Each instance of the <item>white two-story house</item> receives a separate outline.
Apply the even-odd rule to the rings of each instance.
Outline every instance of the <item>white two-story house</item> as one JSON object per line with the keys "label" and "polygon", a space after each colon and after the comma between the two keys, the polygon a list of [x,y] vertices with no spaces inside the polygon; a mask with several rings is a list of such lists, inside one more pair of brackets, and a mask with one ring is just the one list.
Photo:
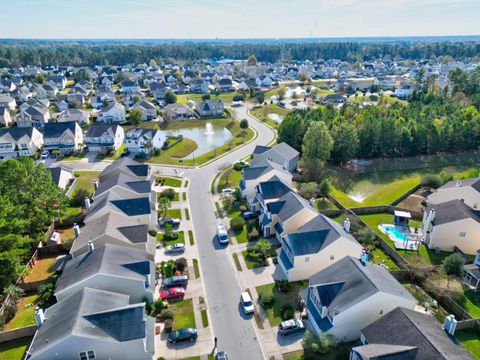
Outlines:
{"label": "white two-story house", "polygon": [[125,141],[126,147],[130,152],[134,153],[138,153],[149,154],[156,148],[160,149],[165,141],[167,137],[162,137],[160,130],[145,128],[133,128],[128,131],[125,136]]}
{"label": "white two-story house", "polygon": [[20,156],[32,156],[43,147],[43,134],[35,128],[31,127],[23,128],[11,127],[9,128],[4,128],[0,129],[0,159],[13,158],[17,158]]}
{"label": "white two-story house", "polygon": [[106,107],[100,110],[97,115],[97,122],[108,123],[122,122],[126,120],[126,116],[125,107],[121,104],[114,102]]}
{"label": "white two-story house", "polygon": [[115,151],[123,144],[124,140],[124,131],[122,127],[118,125],[102,124],[97,125],[93,125],[89,126],[85,139],[85,142],[88,147],[89,151],[94,151],[106,153],[112,150]]}
{"label": "white two-story house", "polygon": [[61,155],[72,153],[81,150],[84,142],[83,132],[78,123],[74,121],[68,122],[57,122],[45,124],[43,136],[45,150],[53,151],[58,150]]}

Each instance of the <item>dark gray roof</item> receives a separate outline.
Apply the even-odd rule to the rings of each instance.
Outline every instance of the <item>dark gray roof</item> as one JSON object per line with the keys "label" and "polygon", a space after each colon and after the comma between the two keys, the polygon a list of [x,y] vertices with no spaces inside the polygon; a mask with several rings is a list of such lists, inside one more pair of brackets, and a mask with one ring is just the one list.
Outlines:
{"label": "dark gray roof", "polygon": [[53,122],[45,123],[43,132],[44,138],[58,138],[63,135],[65,131],[70,130],[74,135],[76,134],[77,126],[77,122],[73,121],[69,121],[65,122]]}
{"label": "dark gray roof", "polygon": [[129,305],[129,296],[90,288],[85,289],[65,299],[47,309],[45,322],[38,330],[30,347],[31,355],[38,355],[52,346],[71,336],[82,337],[108,342],[113,347],[115,343],[138,339],[144,339],[146,335],[146,320],[144,310],[144,303]]}
{"label": "dark gray roof", "polygon": [[115,135],[119,126],[118,124],[97,124],[95,125],[90,125],[88,128],[86,136],[89,137],[98,137],[102,136],[105,132],[110,132],[112,137]]}
{"label": "dark gray roof", "polygon": [[444,359],[449,360],[474,359],[454,338],[449,336],[434,317],[426,314],[403,308],[396,308],[371,324],[361,331],[368,343],[411,346],[418,347],[418,353],[414,360]]}
{"label": "dark gray roof", "polygon": [[73,171],[64,167],[59,167],[61,166],[57,167],[48,168],[51,174],[53,182],[58,186],[59,184],[60,179],[62,171],[63,172],[68,172],[72,174],[73,174]]}
{"label": "dark gray roof", "polygon": [[26,127],[22,128],[14,127],[10,127],[8,128],[0,128],[0,137],[6,134],[8,134],[16,141],[23,137],[23,136],[27,135],[32,138],[32,133],[35,129],[32,127]]}
{"label": "dark gray roof", "polygon": [[467,271],[476,278],[474,279],[480,279],[480,266],[479,266],[475,264],[466,264],[468,265],[464,265],[464,270]]}
{"label": "dark gray roof", "polygon": [[439,225],[453,222],[469,218],[471,218],[480,223],[480,211],[472,209],[461,200],[455,199],[453,200],[438,204],[429,206],[426,210],[428,212],[432,209],[436,210],[435,211],[434,225]]}
{"label": "dark gray roof", "polygon": [[271,149],[271,147],[258,145],[254,148],[253,153],[254,154],[260,154]]}
{"label": "dark gray roof", "polygon": [[299,256],[318,253],[323,248],[327,247],[341,237],[345,238],[361,246],[349,233],[345,232],[339,224],[323,215],[320,214],[298,229],[297,232],[289,234],[285,239],[294,256]]}
{"label": "dark gray roof", "polygon": [[284,202],[278,214],[279,217],[282,222],[290,218],[296,214],[303,209],[306,208],[316,213],[316,211],[308,202],[296,193],[292,191],[290,191],[279,199],[278,202]]}
{"label": "dark gray roof", "polygon": [[101,182],[98,188],[95,192],[95,197],[96,197],[116,186],[119,186],[123,188],[136,193],[143,194],[150,193],[152,185],[153,178],[150,180],[139,180],[138,178],[130,176],[124,173],[119,172]]}
{"label": "dark gray roof", "polygon": [[[145,251],[107,243],[103,246],[95,247],[93,252],[87,252],[80,256],[69,260],[66,264],[60,277],[57,282],[55,291],[58,292],[87,279],[99,273],[104,275],[108,275],[136,280],[144,282],[147,276],[154,276],[155,268],[153,261],[146,260],[148,255]],[[150,286],[154,284],[153,278],[151,279]]]}
{"label": "dark gray roof", "polygon": [[257,185],[257,192],[259,192],[264,199],[272,199],[281,197],[292,190],[280,180],[277,176],[274,176],[266,182],[262,182]]}
{"label": "dark gray roof", "polygon": [[106,243],[110,241],[120,241],[125,242],[126,245],[130,244],[145,243],[149,242],[148,225],[144,224],[137,224],[136,220],[117,212],[109,212],[82,227],[79,236],[74,241],[71,248],[71,253],[83,248],[85,251],[89,240],[94,242],[99,239]]}
{"label": "dark gray roof", "polygon": [[480,177],[476,177],[478,178],[473,178],[461,180],[454,180],[447,183],[440,187],[439,190],[444,189],[450,188],[465,187],[471,186],[473,188],[477,191],[480,192]]}
{"label": "dark gray roof", "polygon": [[396,345],[374,344],[369,344],[367,345],[359,346],[352,348],[352,351],[363,360],[415,360],[418,352],[418,348],[416,347]]}
{"label": "dark gray roof", "polygon": [[283,141],[282,143],[278,144],[271,149],[277,152],[284,158],[288,160],[289,160],[293,159],[299,155],[299,152]]}
{"label": "dark gray roof", "polygon": [[348,309],[380,291],[409,300],[415,303],[415,299],[385,268],[368,262],[363,264],[359,259],[349,256],[347,256],[312,276],[309,280],[310,284],[318,293],[321,299],[324,289],[331,289],[325,285],[336,284],[342,284],[341,288],[328,306],[329,313],[333,318],[335,311],[341,312]]}
{"label": "dark gray roof", "polygon": [[117,171],[122,171],[129,175],[139,177],[147,177],[149,172],[149,165],[142,164],[134,160],[127,157],[123,157],[116,160],[111,164],[104,169],[98,178],[102,181],[104,181],[108,175],[113,173]]}
{"label": "dark gray roof", "polygon": [[281,170],[279,171],[287,172],[281,166],[270,161],[266,160],[263,160],[253,165],[242,170],[243,174],[243,179],[246,180],[252,180],[256,179],[262,175],[274,169]]}

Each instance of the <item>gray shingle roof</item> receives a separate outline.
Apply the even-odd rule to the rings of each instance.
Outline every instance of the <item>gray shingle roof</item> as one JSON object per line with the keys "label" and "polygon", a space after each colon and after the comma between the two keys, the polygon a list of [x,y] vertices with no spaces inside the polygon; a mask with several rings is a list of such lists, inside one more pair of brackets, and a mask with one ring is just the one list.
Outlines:
{"label": "gray shingle roof", "polygon": [[71,134],[76,134],[77,126],[77,122],[73,121],[70,121],[66,122],[59,122],[45,123],[44,128],[44,138],[58,138],[68,130],[69,130],[73,133]]}
{"label": "gray shingle roof", "polygon": [[26,127],[22,128],[14,127],[10,127],[8,128],[0,128],[0,137],[6,134],[8,134],[16,141],[23,137],[23,136],[27,135],[31,138],[32,137],[33,127]]}
{"label": "gray shingle roof", "polygon": [[293,159],[299,155],[299,152],[283,141],[282,143],[278,144],[271,149],[279,153],[283,157],[287,160],[289,160]]}
{"label": "gray shingle roof", "polygon": [[99,180],[103,181],[111,174],[117,171],[121,171],[128,175],[138,177],[147,177],[149,172],[149,166],[145,164],[142,164],[134,160],[127,157],[123,157],[116,160],[111,164],[105,168],[99,176]]}
{"label": "gray shingle roof", "polygon": [[72,259],[67,262],[60,277],[57,282],[55,291],[58,292],[87,279],[99,273],[108,275],[142,281],[145,281],[147,275],[151,277],[150,282],[150,288],[154,283],[155,267],[153,261],[146,260],[148,255],[144,250],[130,248],[108,243],[103,246],[96,247],[93,252],[87,252],[80,256]]}
{"label": "gray shingle roof", "polygon": [[112,137],[114,137],[116,133],[119,126],[120,125],[114,124],[97,124],[95,125],[90,125],[88,128],[87,132],[86,137],[98,137],[102,136],[105,132],[109,132]]}
{"label": "gray shingle roof", "polygon": [[58,166],[60,167],[56,167],[48,168],[51,174],[53,182],[58,186],[60,181],[61,173],[64,172],[68,172],[72,174],[73,176],[73,171],[64,167]]}
{"label": "gray shingle roof", "polygon": [[47,309],[45,322],[38,330],[30,348],[31,354],[35,355],[39,354],[70,336],[83,337],[100,341],[107,341],[113,346],[118,342],[123,342],[136,339],[144,339],[146,335],[146,329],[144,309],[144,303],[129,305],[129,296],[85,287],[84,290],[63,300]]}
{"label": "gray shingle roof", "polygon": [[473,178],[461,180],[454,180],[447,183],[440,187],[439,190],[443,189],[452,188],[461,187],[466,187],[470,186],[476,190],[476,191],[480,192],[480,177],[476,177],[478,178]]}
{"label": "gray shingle roof", "polygon": [[450,201],[430,206],[425,210],[428,212],[432,209],[436,210],[435,211],[434,225],[439,225],[453,222],[469,218],[471,218],[476,221],[480,223],[480,211],[472,209],[461,200],[456,199]]}
{"label": "gray shingle roof", "polygon": [[328,308],[329,313],[333,316],[335,310],[339,312],[346,310],[367,298],[380,291],[409,300],[415,303],[415,299],[387,270],[380,266],[368,262],[364,264],[358,259],[350,256],[347,256],[314,275],[309,279],[310,285],[316,288],[320,292],[322,291],[321,287],[326,284],[337,283],[345,283],[339,292],[332,301]]}
{"label": "gray shingle roof", "polygon": [[278,201],[283,204],[280,209],[278,213],[279,218],[282,222],[290,218],[296,214],[300,211],[305,208],[312,210],[313,212],[317,212],[307,201],[293,191],[290,191],[279,199]]}
{"label": "gray shingle roof", "polygon": [[140,194],[147,194],[151,192],[153,178],[150,180],[139,180],[138,178],[130,176],[124,173],[120,172],[108,178],[100,183],[98,188],[95,192],[95,197],[100,195],[116,186],[118,186],[130,191]]}
{"label": "gray shingle roof", "polygon": [[367,344],[369,345],[358,346],[351,349],[357,355],[363,357],[360,359],[369,360],[415,360],[418,352],[418,348],[416,347],[396,345],[374,344]]}
{"label": "gray shingle roof", "polygon": [[441,324],[432,316],[407,309],[401,308],[396,308],[371,324],[361,331],[369,343],[410,346],[418,347],[418,353],[414,360],[445,359],[451,360],[472,359],[474,358],[453,338],[449,336],[442,328]]}

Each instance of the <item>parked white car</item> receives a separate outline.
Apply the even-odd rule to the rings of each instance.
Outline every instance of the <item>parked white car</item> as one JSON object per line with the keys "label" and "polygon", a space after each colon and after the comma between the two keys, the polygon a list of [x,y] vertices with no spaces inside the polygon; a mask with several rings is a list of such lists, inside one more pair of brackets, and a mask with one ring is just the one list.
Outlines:
{"label": "parked white car", "polygon": [[230,194],[234,194],[236,190],[234,189],[236,188],[231,187],[230,188],[226,188],[222,190],[222,194],[226,195]]}
{"label": "parked white car", "polygon": [[242,292],[241,297],[241,303],[243,310],[245,314],[250,314],[254,312],[254,306],[251,298],[248,292]]}
{"label": "parked white car", "polygon": [[217,235],[218,241],[222,244],[228,244],[228,242],[229,240],[227,231],[224,225],[220,224],[218,224],[217,227]]}

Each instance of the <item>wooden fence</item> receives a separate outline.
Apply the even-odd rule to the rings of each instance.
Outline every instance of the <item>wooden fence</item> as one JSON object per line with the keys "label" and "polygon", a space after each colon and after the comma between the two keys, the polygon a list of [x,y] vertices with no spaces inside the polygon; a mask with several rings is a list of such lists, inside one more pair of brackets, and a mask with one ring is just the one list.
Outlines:
{"label": "wooden fence", "polygon": [[70,196],[73,192],[73,191],[75,188],[77,183],[77,179],[79,178],[75,177],[74,178],[74,179],[67,191],[66,194],[67,197],[71,197]]}
{"label": "wooden fence", "polygon": [[32,326],[28,326],[11,330],[3,331],[0,332],[0,343],[6,342],[18,339],[25,337],[33,336],[35,333],[37,329],[37,325],[30,325]]}
{"label": "wooden fence", "polygon": [[389,205],[394,206],[395,206],[407,198],[412,194],[422,187],[421,184],[419,184],[395,200]]}

